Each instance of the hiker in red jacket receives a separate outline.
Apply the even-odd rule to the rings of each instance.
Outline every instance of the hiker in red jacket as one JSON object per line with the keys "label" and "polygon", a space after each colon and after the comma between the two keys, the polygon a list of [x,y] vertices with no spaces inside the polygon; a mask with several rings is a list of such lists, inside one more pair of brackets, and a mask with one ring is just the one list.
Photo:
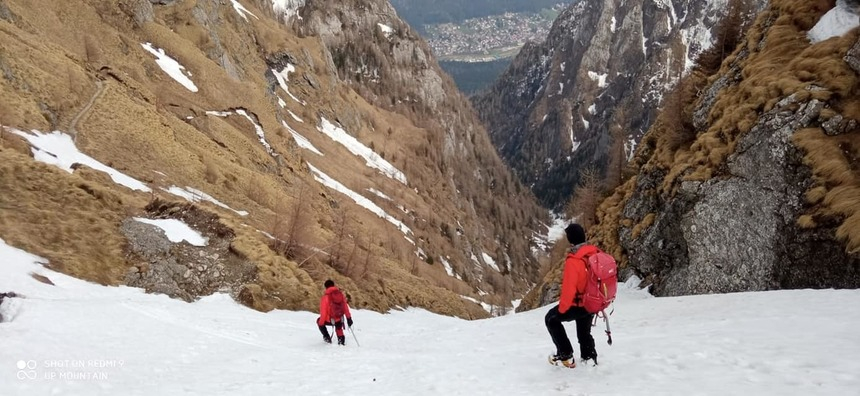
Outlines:
{"label": "hiker in red jacket", "polygon": [[331,344],[331,337],[328,332],[326,326],[333,325],[338,339],[338,345],[345,345],[345,338],[343,330],[343,318],[345,315],[347,324],[351,328],[353,322],[347,301],[343,294],[334,284],[333,280],[327,280],[324,284],[326,290],[320,302],[320,316],[317,320],[317,324],[325,342]]}
{"label": "hiker in red jacket", "polygon": [[586,244],[585,230],[578,224],[570,224],[565,230],[566,236],[571,246],[564,264],[564,269],[559,304],[551,309],[545,316],[545,323],[557,350],[556,354],[551,357],[551,362],[559,362],[565,366],[572,368],[576,366],[573,356],[573,348],[564,328],[563,322],[575,321],[578,342],[580,347],[580,354],[582,362],[591,359],[596,363],[597,356],[594,340],[591,334],[593,315],[586,311],[580,297],[585,293],[586,281],[586,262],[584,258],[599,251],[596,246]]}

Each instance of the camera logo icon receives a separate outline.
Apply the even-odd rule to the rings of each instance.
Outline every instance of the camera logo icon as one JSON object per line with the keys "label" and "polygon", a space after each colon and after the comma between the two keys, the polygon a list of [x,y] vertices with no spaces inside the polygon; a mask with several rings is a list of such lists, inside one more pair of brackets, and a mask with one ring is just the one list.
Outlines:
{"label": "camera logo icon", "polygon": [[37,367],[37,362],[34,360],[30,360],[26,361],[22,360],[17,362],[17,369],[18,367],[17,377],[19,380],[23,380],[27,379],[29,380],[33,380],[37,378],[37,374],[35,370]]}

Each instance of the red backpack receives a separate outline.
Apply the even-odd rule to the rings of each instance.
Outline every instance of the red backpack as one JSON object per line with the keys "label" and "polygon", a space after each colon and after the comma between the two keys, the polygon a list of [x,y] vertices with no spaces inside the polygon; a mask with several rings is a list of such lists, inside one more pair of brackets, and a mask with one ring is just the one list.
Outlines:
{"label": "red backpack", "polygon": [[608,316],[605,311],[614,301],[616,297],[617,287],[617,264],[614,258],[610,255],[598,249],[597,252],[583,258],[586,263],[586,282],[585,291],[581,297],[584,309],[590,313],[595,314],[595,326],[597,318],[602,316],[605,322],[609,345],[612,344],[611,330],[609,325]]}
{"label": "red backpack", "polygon": [[582,298],[584,308],[590,313],[600,313],[610,306],[616,297],[617,287],[617,264],[612,256],[602,251],[598,250],[598,252],[585,258],[586,262],[587,277],[585,291]]}
{"label": "red backpack", "polygon": [[331,320],[336,322],[341,320],[345,313],[345,307],[346,301],[344,295],[339,289],[335,289],[329,293],[329,303],[330,309],[329,311]]}

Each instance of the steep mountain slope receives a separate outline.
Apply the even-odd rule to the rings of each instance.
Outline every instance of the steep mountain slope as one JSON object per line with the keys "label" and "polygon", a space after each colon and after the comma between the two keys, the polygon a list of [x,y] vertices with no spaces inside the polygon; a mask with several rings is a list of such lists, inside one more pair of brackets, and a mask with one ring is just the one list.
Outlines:
{"label": "steep mountain slope", "polygon": [[[664,95],[692,65],[693,60],[716,42],[715,28],[730,8],[728,0],[689,1],[614,0],[602,2],[576,1],[557,18],[545,43],[526,45],[503,76],[486,92],[473,98],[477,110],[488,127],[492,140],[507,163],[512,166],[521,180],[531,188],[545,206],[560,209],[568,200],[583,168],[591,166],[604,173],[611,162],[618,168],[631,155],[638,141],[652,123]],[[762,1],[739,2],[742,14]]]}
{"label": "steep mountain slope", "polygon": [[[860,288],[860,157],[857,92],[860,87],[860,43],[856,10],[847,31],[827,20],[819,31],[835,31],[829,39],[810,41],[807,34],[834,5],[833,1],[810,2],[784,0],[772,2],[714,76],[692,74],[681,87],[705,85],[703,91],[678,90],[675,100],[685,105],[664,110],[644,140],[635,160],[638,172],[599,207],[599,225],[592,230],[592,239],[622,260],[628,271],[643,276],[658,296],[794,288]],[[528,297],[525,306],[551,300],[555,281],[551,276]],[[842,9],[857,10],[857,2],[839,2]]]}
{"label": "steep mountain slope", "polygon": [[[129,284],[187,299],[221,290],[258,309],[285,308],[314,309],[324,279],[333,278],[346,288],[355,306],[382,310],[410,304],[465,317],[485,317],[488,312],[461,296],[505,307],[535,279],[538,264],[531,251],[533,236],[546,216],[503,166],[468,105],[441,73],[424,46],[384,2],[156,0],[78,1],[61,2],[1,0],[0,5],[0,158],[0,238],[49,259],[52,267],[75,276],[108,284]],[[137,222],[133,218],[181,220],[209,240],[206,246],[172,242],[158,228]],[[348,53],[341,43],[375,41],[389,45],[383,52]]]}

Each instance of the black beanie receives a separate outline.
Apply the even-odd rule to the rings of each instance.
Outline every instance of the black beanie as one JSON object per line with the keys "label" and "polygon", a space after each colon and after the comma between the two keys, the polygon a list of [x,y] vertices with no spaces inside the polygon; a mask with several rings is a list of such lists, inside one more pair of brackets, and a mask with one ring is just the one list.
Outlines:
{"label": "black beanie", "polygon": [[582,244],[586,242],[586,236],[585,231],[582,226],[578,224],[572,223],[565,230],[568,242],[574,245]]}
{"label": "black beanie", "polygon": [[325,280],[324,286],[326,289],[334,286],[335,285],[333,281],[331,280],[327,280],[326,282]]}

